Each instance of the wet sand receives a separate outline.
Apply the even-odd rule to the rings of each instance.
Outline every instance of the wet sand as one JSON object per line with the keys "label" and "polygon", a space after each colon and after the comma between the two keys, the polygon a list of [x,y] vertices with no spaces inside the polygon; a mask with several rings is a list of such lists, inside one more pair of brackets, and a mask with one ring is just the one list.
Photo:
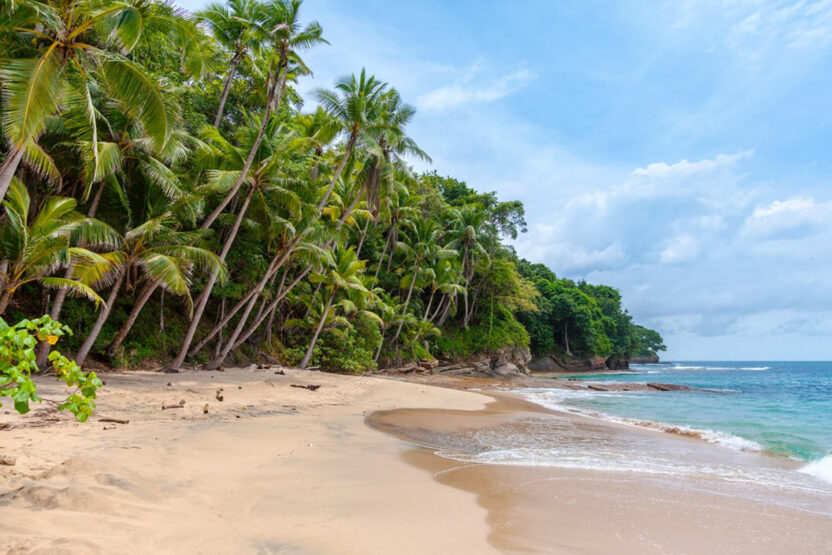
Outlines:
{"label": "wet sand", "polygon": [[[739,553],[832,553],[832,494],[789,489],[774,484],[762,485],[721,477],[689,475],[683,476],[536,466],[509,466],[448,459],[484,448],[497,429],[502,434],[528,434],[530,423],[545,419],[546,431],[567,436],[569,441],[611,446],[626,453],[630,450],[657,450],[668,456],[725,469],[733,465],[759,468],[761,473],[772,476],[788,475],[797,465],[781,459],[757,453],[745,453],[670,434],[633,428],[548,410],[502,394],[481,411],[417,410],[406,409],[374,413],[368,419],[369,426],[427,447],[411,450],[402,456],[409,463],[432,474],[438,482],[475,494],[479,504],[488,511],[489,540],[499,551],[538,553]],[[434,455],[435,451],[446,453],[446,458]]]}

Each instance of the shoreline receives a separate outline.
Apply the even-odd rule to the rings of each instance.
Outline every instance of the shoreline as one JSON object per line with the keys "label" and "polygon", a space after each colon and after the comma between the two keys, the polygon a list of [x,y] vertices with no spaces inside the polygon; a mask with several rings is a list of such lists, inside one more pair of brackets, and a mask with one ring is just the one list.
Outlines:
{"label": "shoreline", "polygon": [[[642,553],[728,551],[739,553],[782,552],[786,546],[807,552],[832,544],[832,515],[811,513],[815,498],[790,493],[786,504],[747,495],[759,491],[746,484],[723,484],[712,476],[699,479],[582,468],[563,468],[484,463],[474,456],[504,431],[520,436],[548,425],[542,438],[622,448],[626,459],[657,450],[667,450],[670,457],[703,457],[716,465],[739,457],[744,464],[759,465],[762,454],[737,452],[696,439],[549,409],[520,397],[525,384],[473,378],[348,376],[282,368],[252,368],[174,373],[133,372],[105,374],[97,412],[85,425],[43,407],[22,417],[0,409],[0,455],[16,457],[15,466],[0,466],[0,502],[6,522],[0,548],[13,553],[54,553],[123,551],[165,553],[185,552],[284,551],[341,553],[506,552],[591,552]],[[52,379],[38,379],[45,396],[60,390]],[[183,408],[161,410],[161,405],[186,400]],[[107,417],[131,421],[128,425],[101,421]],[[316,392],[291,385],[322,385]]]}
{"label": "shoreline", "polygon": [[[375,413],[368,418],[368,424],[393,436],[412,441],[444,461],[444,466],[414,452],[403,457],[411,464],[433,473],[439,482],[477,495],[479,503],[488,509],[492,544],[502,551],[574,553],[581,552],[640,553],[693,552],[780,553],[795,549],[799,552],[821,552],[832,543],[832,497],[791,492],[776,501],[770,497],[772,489],[746,483],[723,483],[710,476],[674,476],[613,470],[483,463],[458,452],[470,446],[459,434],[480,437],[501,426],[522,434],[530,418],[551,417],[559,431],[580,429],[568,437],[590,437],[594,441],[613,441],[617,436],[635,450],[651,443],[630,443],[640,436],[648,438],[677,455],[710,456],[714,461],[740,458],[745,464],[778,467],[789,464],[779,457],[735,451],[694,438],[548,409],[510,393],[488,392],[494,399],[484,410],[470,411],[402,409]],[[700,535],[707,528],[709,536]]]}

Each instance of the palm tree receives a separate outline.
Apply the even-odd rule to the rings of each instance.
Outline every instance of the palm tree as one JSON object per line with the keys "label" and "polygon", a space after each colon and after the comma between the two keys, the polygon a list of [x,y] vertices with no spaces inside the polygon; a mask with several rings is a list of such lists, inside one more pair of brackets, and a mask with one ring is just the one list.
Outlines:
{"label": "palm tree", "polygon": [[[453,226],[448,233],[449,242],[448,246],[459,250],[462,263],[462,272],[466,288],[468,288],[473,277],[476,265],[480,258],[484,257],[488,259],[488,255],[481,239],[485,232],[483,228],[486,222],[486,211],[476,205],[466,205],[456,211]],[[467,327],[471,316],[468,304],[468,296],[464,295],[465,305],[464,326]]]}
{"label": "palm tree", "polygon": [[323,89],[316,90],[315,95],[322,106],[330,115],[336,123],[347,135],[347,140],[343,156],[332,177],[329,185],[318,205],[319,212],[323,210],[334,188],[354,150],[360,138],[372,127],[379,108],[379,100],[387,85],[377,80],[374,76],[368,76],[363,68],[358,78],[354,75],[343,77],[337,81],[334,91]]}
{"label": "palm tree", "polygon": [[333,317],[334,312],[331,313],[333,303],[340,290],[356,290],[369,295],[369,292],[359,277],[365,268],[365,261],[358,260],[355,255],[354,249],[337,249],[329,272],[313,274],[309,279],[312,283],[323,283],[324,291],[329,293],[328,300],[323,308],[318,325],[313,335],[305,355],[299,366],[302,370],[307,367],[312,356],[315,345],[327,319]]}
{"label": "palm tree", "polygon": [[[83,112],[95,138],[96,117],[92,89],[101,87],[109,97],[119,100],[122,108],[140,121],[148,137],[158,147],[163,146],[170,135],[170,118],[158,85],[136,64],[126,57],[139,41],[146,27],[166,28],[168,35],[191,47],[187,52],[189,61],[194,59],[199,38],[193,25],[162,5],[141,0],[129,0],[104,6],[96,0],[65,2],[61,0],[22,0],[15,2],[5,30],[17,36],[15,57],[5,60],[2,74],[3,94],[3,130],[10,147],[0,168],[0,200],[4,197],[22,157],[44,130],[49,118],[58,113],[64,100],[68,100]],[[99,41],[98,37],[109,35],[115,40]],[[192,68],[199,64],[187,64]]]}
{"label": "palm tree", "polygon": [[374,356],[374,361],[378,362],[379,357],[384,343],[384,337],[386,333],[391,327],[400,323],[405,317],[402,303],[387,292],[382,292],[377,295],[375,303],[375,309],[376,313],[379,318],[380,326],[381,340]]}
{"label": "palm tree", "polygon": [[269,69],[266,81],[266,97],[264,105],[264,112],[260,120],[260,127],[239,176],[224,198],[202,224],[203,229],[210,227],[219,215],[237,194],[242,185],[253,162],[262,140],[272,112],[278,111],[290,75],[297,75],[291,70],[303,71],[305,67],[299,53],[300,51],[325,42],[322,36],[322,29],[317,22],[313,22],[302,28],[299,21],[299,12],[302,0],[274,0],[262,7],[262,28],[272,45],[269,61]]}
{"label": "palm tree", "polygon": [[197,18],[207,23],[215,40],[232,54],[221,96],[217,113],[214,120],[213,127],[218,128],[222,118],[225,104],[239,64],[249,56],[255,56],[259,55],[264,44],[264,36],[261,26],[263,18],[262,4],[255,0],[228,0],[227,3],[211,3],[204,10],[197,12]]}
{"label": "palm tree", "polygon": [[[122,287],[135,291],[138,280],[143,279],[160,283],[164,290],[185,298],[190,305],[190,290],[191,276],[194,269],[219,273],[223,280],[226,274],[224,265],[217,255],[203,248],[192,246],[196,235],[192,232],[177,231],[174,225],[175,219],[169,212],[149,220],[125,233],[120,242],[118,249],[105,255],[112,265],[112,270],[101,280],[112,282],[112,287],[105,307],[101,312],[76,356],[77,364],[83,363],[108,318]],[[140,297],[125,324],[118,333],[123,340],[147,300]]]}
{"label": "palm tree", "polygon": [[[446,259],[457,255],[456,251],[442,248],[439,243],[441,236],[441,230],[433,220],[425,219],[418,219],[410,223],[409,229],[403,232],[405,241],[397,243],[397,248],[405,253],[406,258],[413,268],[413,272],[402,279],[401,285],[408,288],[403,310],[407,311],[416,284],[424,270],[423,265],[427,262],[432,265],[436,260]],[[397,340],[402,330],[403,322],[400,322],[392,342]]]}
{"label": "palm tree", "polygon": [[112,229],[104,223],[86,217],[75,211],[76,199],[62,197],[50,197],[34,220],[30,221],[28,216],[31,202],[27,189],[15,178],[11,183],[6,200],[2,203],[6,208],[6,218],[0,230],[0,259],[7,261],[7,268],[2,274],[4,288],[0,300],[0,314],[4,313],[14,293],[22,286],[31,282],[37,282],[46,287],[62,287],[74,294],[86,297],[98,303],[103,302],[98,294],[89,286],[90,282],[50,276],[59,268],[69,266],[85,267],[90,274],[100,274],[107,265],[106,259],[88,249],[71,246],[73,238],[81,240],[87,244],[105,245],[112,244],[115,235]]}

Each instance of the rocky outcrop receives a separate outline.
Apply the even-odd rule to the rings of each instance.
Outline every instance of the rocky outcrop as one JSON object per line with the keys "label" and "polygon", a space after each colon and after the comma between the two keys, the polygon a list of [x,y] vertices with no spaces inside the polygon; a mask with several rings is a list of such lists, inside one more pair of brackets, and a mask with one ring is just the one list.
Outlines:
{"label": "rocky outcrop", "polygon": [[630,361],[631,364],[656,364],[660,363],[660,359],[657,353],[651,353],[650,356],[642,357],[633,357]]}
{"label": "rocky outcrop", "polygon": [[607,369],[614,370],[628,370],[630,362],[627,358],[617,358],[611,357],[606,360],[605,364]]}
{"label": "rocky outcrop", "polygon": [[503,379],[510,379],[529,375],[528,365],[532,358],[528,349],[517,348],[507,346],[492,354],[479,356],[459,361],[450,361],[440,365],[431,371],[438,374],[484,377],[491,377]]}
{"label": "rocky outcrop", "polygon": [[569,357],[563,357],[552,354],[545,356],[534,358],[528,365],[529,369],[534,373],[567,372],[583,372],[602,371],[607,370],[606,360],[602,357],[591,357],[587,358]]}

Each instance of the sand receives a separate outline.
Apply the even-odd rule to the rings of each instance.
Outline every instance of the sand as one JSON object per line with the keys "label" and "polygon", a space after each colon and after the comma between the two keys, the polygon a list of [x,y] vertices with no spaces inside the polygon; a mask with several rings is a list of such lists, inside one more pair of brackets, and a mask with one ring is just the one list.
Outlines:
{"label": "sand", "polygon": [[[0,551],[18,553],[494,553],[488,541],[486,510],[478,505],[473,494],[437,483],[430,474],[405,462],[401,455],[413,446],[367,427],[363,418],[373,410],[400,407],[453,407],[468,410],[482,408],[489,399],[477,394],[377,378],[343,376],[285,369],[285,377],[268,370],[249,369],[211,372],[108,374],[96,415],[84,425],[66,418],[37,427],[56,413],[30,414],[27,418],[0,413],[0,422],[11,422],[17,427],[0,431],[0,456],[16,457],[15,466],[0,466]],[[41,380],[44,396],[60,391],[50,380]],[[184,398],[185,408],[161,411],[162,403],[177,403]],[[102,416],[130,420],[129,424],[101,423]],[[318,391],[293,388],[289,384],[321,384]],[[218,387],[222,387],[222,403],[215,398]]]}
{"label": "sand", "polygon": [[[249,368],[215,372],[187,372],[172,375],[140,372],[107,374],[95,417],[81,425],[45,406],[23,417],[0,408],[0,457],[15,458],[15,466],[0,466],[0,550],[15,553],[510,553],[821,553],[832,551],[831,511],[800,510],[744,495],[747,485],[718,486],[693,479],[651,478],[631,473],[471,464],[437,456],[434,452],[462,434],[500,425],[520,425],[527,416],[553,419],[556,429],[579,440],[617,442],[635,449],[666,449],[669,454],[700,457],[748,457],[746,464],[776,464],[757,454],[736,454],[694,439],[622,427],[574,415],[553,412],[504,394],[463,391],[464,387],[493,388],[494,381],[442,378],[436,388],[417,375],[408,382],[387,378],[344,376],[305,371]],[[60,388],[49,379],[40,379],[43,396],[57,398]],[[177,404],[184,399],[184,408],[161,410],[163,404]],[[102,422],[101,418],[129,419],[129,424]],[[832,503],[832,499],[807,498],[806,503]],[[321,385],[315,392],[290,385]]]}

